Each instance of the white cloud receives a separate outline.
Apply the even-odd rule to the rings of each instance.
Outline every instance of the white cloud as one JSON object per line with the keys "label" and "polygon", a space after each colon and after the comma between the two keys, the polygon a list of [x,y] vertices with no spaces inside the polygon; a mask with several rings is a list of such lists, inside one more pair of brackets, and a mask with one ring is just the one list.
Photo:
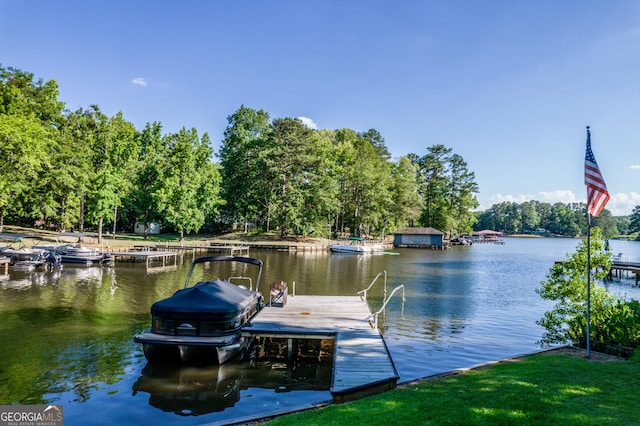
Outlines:
{"label": "white cloud", "polygon": [[146,79],[142,77],[136,77],[138,78],[134,78],[131,82],[135,85],[142,87],[146,87],[148,83]]}
{"label": "white cloud", "polygon": [[537,201],[546,202],[551,204],[559,202],[562,203],[573,203],[581,201],[577,200],[575,195],[572,191],[568,190],[555,190],[557,191],[545,192],[540,192],[536,198]]}
{"label": "white cloud", "polygon": [[635,170],[640,170],[640,165],[633,165],[629,166],[630,169]]}
{"label": "white cloud", "polygon": [[488,205],[481,204],[477,210],[479,211],[483,211],[488,209],[495,204],[506,202],[520,204],[533,200],[553,204],[558,202],[567,203],[579,202],[573,192],[568,190],[556,190],[558,191],[544,192],[540,192],[536,195],[524,194],[515,194],[517,195],[509,194],[498,194],[488,197]]}
{"label": "white cloud", "polygon": [[610,199],[605,208],[611,211],[612,215],[617,216],[623,216],[630,215],[636,206],[640,205],[640,194],[635,192],[628,193],[620,193],[612,194]]}
{"label": "white cloud", "polygon": [[492,205],[497,203],[508,202],[521,203],[533,200],[553,204],[558,202],[567,203],[579,202],[573,192],[568,190],[556,190],[558,191],[544,192],[540,192],[536,195],[520,194],[515,195],[509,194],[505,195],[499,194],[489,197],[489,201]]}
{"label": "white cloud", "polygon": [[305,126],[311,129],[317,129],[317,124],[310,118],[301,116],[296,118],[301,121]]}
{"label": "white cloud", "polygon": [[506,202],[522,203],[534,199],[534,196],[521,194],[517,195],[508,194],[504,195],[500,194],[497,194],[488,198],[491,205]]}

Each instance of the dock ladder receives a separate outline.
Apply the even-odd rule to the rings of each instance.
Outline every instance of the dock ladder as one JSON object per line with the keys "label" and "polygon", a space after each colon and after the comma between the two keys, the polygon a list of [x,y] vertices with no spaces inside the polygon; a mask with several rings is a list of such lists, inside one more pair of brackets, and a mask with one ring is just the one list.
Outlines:
{"label": "dock ladder", "polygon": [[378,324],[378,317],[380,313],[383,313],[388,303],[397,291],[402,290],[402,317],[404,314],[404,306],[406,301],[405,294],[404,285],[398,285],[387,297],[387,276],[386,270],[379,273],[373,280],[369,286],[365,289],[358,292],[357,293],[363,301],[367,302],[367,293],[373,286],[380,276],[384,276],[383,303],[381,308],[376,312],[370,315],[366,318],[369,322],[373,328],[377,328]]}

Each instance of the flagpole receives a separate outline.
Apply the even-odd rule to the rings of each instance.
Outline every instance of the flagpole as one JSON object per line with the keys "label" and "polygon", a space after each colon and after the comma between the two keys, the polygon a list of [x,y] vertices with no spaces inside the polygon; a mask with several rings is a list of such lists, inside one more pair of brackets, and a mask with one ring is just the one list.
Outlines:
{"label": "flagpole", "polygon": [[[591,354],[590,327],[590,314],[591,302],[590,298],[591,290],[591,270],[590,259],[591,249],[590,244],[591,224],[591,220],[589,200],[588,199],[586,208],[587,220],[587,292],[586,333],[586,355],[589,359]],[[587,149],[590,150],[590,127],[586,126],[587,136]]]}
{"label": "flagpole", "polygon": [[591,226],[590,215],[587,207],[587,274],[587,303],[586,322],[587,320],[586,329],[586,355],[589,359],[591,354],[590,347],[590,301],[590,293],[591,281],[590,250],[590,240]]}
{"label": "flagpole", "polygon": [[604,180],[591,149],[590,132],[589,126],[586,126],[587,136],[585,163],[585,182],[587,189],[587,204],[586,208],[587,220],[587,318],[586,343],[587,357],[590,357],[590,349],[591,343],[590,339],[591,329],[591,320],[590,316],[591,304],[591,262],[590,255],[591,249],[590,245],[591,223],[591,216],[598,217],[603,210],[610,197]]}

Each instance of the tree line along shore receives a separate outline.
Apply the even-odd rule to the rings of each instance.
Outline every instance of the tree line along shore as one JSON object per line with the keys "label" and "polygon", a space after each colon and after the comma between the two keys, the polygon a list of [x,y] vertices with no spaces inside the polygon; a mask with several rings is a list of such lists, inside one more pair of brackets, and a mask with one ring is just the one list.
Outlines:
{"label": "tree line along shore", "polygon": [[[119,112],[110,117],[95,104],[70,112],[60,98],[57,81],[36,79],[32,73],[0,65],[0,228],[5,224],[108,233],[132,232],[135,223],[159,222],[163,231],[177,233],[181,239],[192,233],[221,234],[237,229],[246,232],[324,238],[349,235],[381,238],[405,227],[432,227],[450,235],[469,235],[473,230],[490,229],[513,233],[540,231],[566,236],[585,235],[584,203],[499,203],[484,211],[477,211],[479,187],[464,158],[445,145],[425,141],[425,151],[391,158],[383,135],[374,128],[360,132],[349,128],[312,130],[296,117],[272,118],[267,111],[241,106],[229,115],[217,152],[209,134],[184,127],[176,132],[165,132],[161,122],[150,122],[139,130]],[[640,231],[640,205],[629,218],[613,218],[607,210],[596,220],[607,236]]]}

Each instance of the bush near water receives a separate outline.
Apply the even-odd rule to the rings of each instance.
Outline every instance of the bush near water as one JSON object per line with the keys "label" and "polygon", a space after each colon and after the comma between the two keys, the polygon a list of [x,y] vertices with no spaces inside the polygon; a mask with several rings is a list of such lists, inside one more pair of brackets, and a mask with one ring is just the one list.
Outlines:
{"label": "bush near water", "polygon": [[537,292],[542,298],[556,302],[552,310],[546,312],[537,323],[546,329],[540,343],[547,344],[569,343],[585,347],[587,339],[587,255],[590,249],[590,263],[592,270],[590,288],[591,292],[590,303],[590,339],[599,350],[629,357],[635,348],[640,347],[640,303],[635,300],[628,301],[608,293],[605,288],[596,286],[596,282],[607,277],[611,267],[610,253],[605,250],[606,244],[598,227],[592,229],[590,240],[583,240],[574,253],[568,254],[564,260],[553,265]]}

